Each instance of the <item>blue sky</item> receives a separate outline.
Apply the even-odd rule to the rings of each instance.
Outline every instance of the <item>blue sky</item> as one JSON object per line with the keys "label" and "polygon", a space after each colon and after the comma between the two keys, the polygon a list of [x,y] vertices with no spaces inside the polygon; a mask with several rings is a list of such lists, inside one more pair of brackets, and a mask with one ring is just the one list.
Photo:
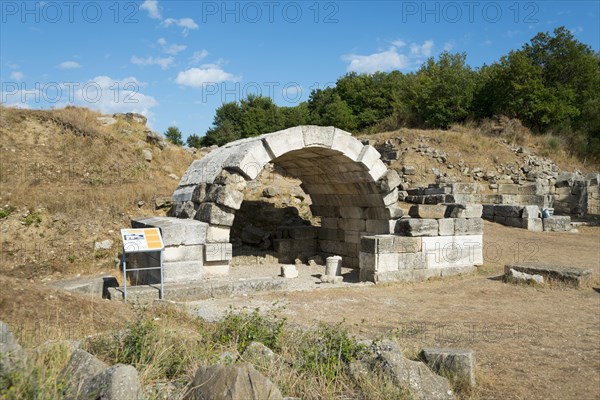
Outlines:
{"label": "blue sky", "polygon": [[493,62],[512,49],[518,49],[538,32],[565,26],[580,40],[598,51],[600,40],[600,1],[318,1],[114,1],[20,1],[0,0],[0,64],[1,102],[31,108],[48,108],[74,104],[89,107],[108,114],[131,111],[146,114],[153,130],[164,132],[169,125],[177,125],[186,136],[193,133],[203,135],[211,125],[215,109],[224,102],[238,100],[251,93],[271,96],[278,105],[294,105],[308,98],[312,89],[325,87],[347,72],[414,71],[429,57],[444,51],[467,52],[467,62],[474,67]]}

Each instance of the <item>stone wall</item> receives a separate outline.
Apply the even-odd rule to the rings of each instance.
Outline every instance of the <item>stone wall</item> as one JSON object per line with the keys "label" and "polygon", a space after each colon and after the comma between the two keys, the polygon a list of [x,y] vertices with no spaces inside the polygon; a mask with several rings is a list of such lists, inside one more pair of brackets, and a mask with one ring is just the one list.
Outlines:
{"label": "stone wall", "polygon": [[402,218],[395,223],[394,234],[365,236],[361,238],[360,253],[360,281],[380,282],[406,280],[421,280],[436,276],[447,276],[474,271],[474,266],[483,264],[483,234],[482,205],[472,205],[452,204],[450,205],[419,205],[411,207],[409,218]]}

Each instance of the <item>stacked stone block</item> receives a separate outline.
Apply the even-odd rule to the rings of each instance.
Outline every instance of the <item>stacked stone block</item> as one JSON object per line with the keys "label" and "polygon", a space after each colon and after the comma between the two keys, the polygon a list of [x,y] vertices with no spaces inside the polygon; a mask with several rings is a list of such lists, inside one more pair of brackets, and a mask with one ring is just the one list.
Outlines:
{"label": "stacked stone block", "polygon": [[444,276],[473,271],[474,266],[483,264],[483,233],[482,206],[475,204],[452,204],[448,205],[414,205],[409,212],[410,217],[398,220],[394,228],[394,234],[386,235],[372,235],[362,237],[360,251],[360,280],[378,282],[404,280],[420,280],[435,276]]}
{"label": "stacked stone block", "polygon": [[483,218],[503,225],[508,226],[526,229],[537,232],[548,231],[571,231],[571,220],[570,216],[547,216],[543,218],[540,208],[536,205],[521,206],[517,205],[497,205],[483,205]]}

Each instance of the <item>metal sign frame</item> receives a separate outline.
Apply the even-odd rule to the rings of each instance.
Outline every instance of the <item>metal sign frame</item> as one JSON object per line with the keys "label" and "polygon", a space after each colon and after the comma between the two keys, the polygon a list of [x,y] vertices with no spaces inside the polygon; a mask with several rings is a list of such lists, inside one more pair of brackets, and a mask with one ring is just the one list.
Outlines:
{"label": "metal sign frame", "polygon": [[[162,238],[161,233],[159,228],[144,228],[140,229],[121,229],[122,243],[122,260],[123,276],[124,280],[123,284],[124,302],[127,303],[127,272],[149,270],[160,270],[160,300],[164,299],[164,281],[163,256],[164,244]],[[144,253],[154,253],[159,252],[159,267],[153,267],[127,268],[127,254]]]}

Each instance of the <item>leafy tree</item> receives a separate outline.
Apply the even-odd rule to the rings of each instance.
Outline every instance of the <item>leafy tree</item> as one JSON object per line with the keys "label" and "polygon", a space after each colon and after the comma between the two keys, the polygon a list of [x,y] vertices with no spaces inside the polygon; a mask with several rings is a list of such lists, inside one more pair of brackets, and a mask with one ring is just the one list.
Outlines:
{"label": "leafy tree", "polygon": [[332,125],[351,132],[357,129],[356,119],[347,103],[340,98],[339,94],[332,88],[327,88],[322,90],[320,89],[314,90],[311,94],[308,104],[310,112],[310,120],[312,124],[328,126]]}
{"label": "leafy tree", "polygon": [[282,116],[277,107],[269,97],[250,95],[247,98],[241,101],[241,119],[242,137],[251,137],[283,129],[284,124]]}
{"label": "leafy tree", "polygon": [[466,53],[456,54],[445,52],[439,56],[437,61],[432,57],[419,69],[408,87],[409,104],[424,125],[428,127],[447,129],[452,123],[462,122],[470,115],[476,80],[475,72],[466,64]]}
{"label": "leafy tree", "polygon": [[170,126],[165,132],[165,134],[164,134],[168,141],[169,141],[175,145],[180,146],[184,145],[182,138],[182,134],[178,127],[172,126]]}
{"label": "leafy tree", "polygon": [[202,147],[203,142],[203,138],[202,138],[195,134],[189,135],[186,141],[187,146],[191,148],[198,148]]}

